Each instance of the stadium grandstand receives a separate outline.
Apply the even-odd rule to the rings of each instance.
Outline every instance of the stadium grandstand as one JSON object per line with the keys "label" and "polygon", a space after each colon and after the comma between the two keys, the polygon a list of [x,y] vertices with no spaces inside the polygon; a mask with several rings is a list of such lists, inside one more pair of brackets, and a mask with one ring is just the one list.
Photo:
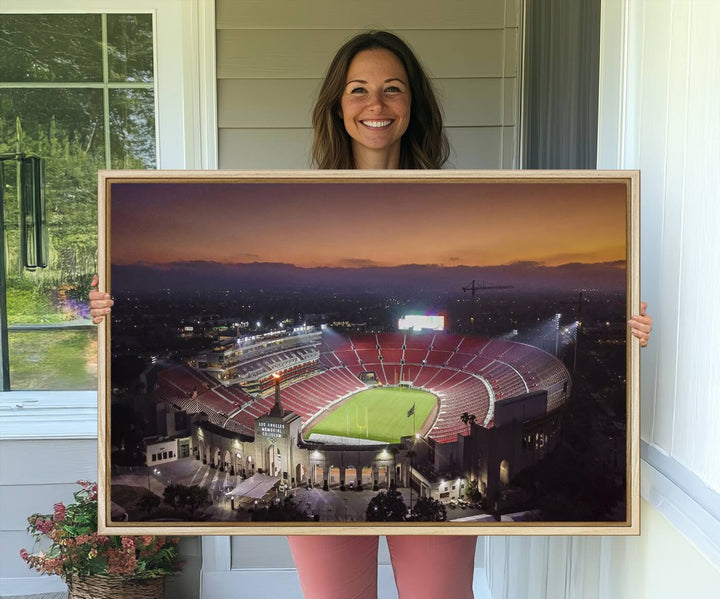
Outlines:
{"label": "stadium grandstand", "polygon": [[[332,465],[349,461],[337,457],[338,445],[342,451],[356,450],[357,469],[372,468],[377,483],[379,458],[373,458],[369,425],[364,428],[364,440],[350,434],[326,437],[311,434],[314,427],[340,407],[371,387],[423,390],[435,398],[435,405],[409,434],[403,415],[398,442],[422,442],[429,468],[441,477],[443,471],[463,469],[488,493],[507,483],[508,477],[540,459],[552,445],[563,409],[571,394],[571,376],[562,361],[534,346],[507,340],[434,331],[344,334],[328,328],[305,327],[293,332],[281,332],[235,340],[202,353],[188,363],[158,371],[154,387],[156,396],[169,412],[183,412],[192,418],[195,456],[221,468],[245,473],[249,464],[297,484],[320,477],[326,487]],[[386,476],[410,482],[412,468],[402,467]],[[265,433],[269,430],[285,430],[284,446]],[[415,419],[415,403],[400,410]],[[225,431],[224,439],[208,440],[219,431]],[[232,448],[227,444],[235,435],[236,441]],[[371,452],[358,458],[357,451]]]}

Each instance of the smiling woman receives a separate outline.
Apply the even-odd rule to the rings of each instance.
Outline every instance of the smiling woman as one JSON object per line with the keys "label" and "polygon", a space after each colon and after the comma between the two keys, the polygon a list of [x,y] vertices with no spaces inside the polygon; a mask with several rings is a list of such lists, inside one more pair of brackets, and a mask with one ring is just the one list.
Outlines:
{"label": "smiling woman", "polygon": [[350,64],[347,75],[348,80],[341,99],[341,114],[346,131],[352,139],[351,143],[356,168],[386,169],[399,162],[402,137],[408,128],[410,115],[411,95],[405,70],[401,62],[392,52],[382,49],[364,51],[357,54]]}
{"label": "smiling woman", "polygon": [[[424,69],[406,43],[390,32],[372,31],[355,36],[339,49],[331,63],[322,84],[313,112],[312,122],[314,131],[312,157],[314,165],[322,169],[342,169],[363,168],[440,169],[449,157],[449,146],[442,124],[442,115],[432,84]],[[384,151],[392,146],[393,152]]]}

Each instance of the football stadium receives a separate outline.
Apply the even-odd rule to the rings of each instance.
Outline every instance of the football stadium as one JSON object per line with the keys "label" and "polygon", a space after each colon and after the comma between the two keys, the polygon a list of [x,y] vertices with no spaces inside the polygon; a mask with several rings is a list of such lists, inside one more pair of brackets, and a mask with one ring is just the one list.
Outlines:
{"label": "football stadium", "polygon": [[339,331],[326,326],[304,327],[224,340],[187,363],[158,369],[151,384],[165,411],[168,436],[185,426],[191,431],[189,447],[175,454],[189,454],[213,467],[246,477],[261,474],[292,487],[302,485],[378,488],[410,485],[419,495],[449,501],[462,497],[464,487],[472,483],[488,498],[495,498],[517,473],[541,459],[554,446],[571,392],[570,372],[560,360],[538,347],[505,339],[444,332],[435,320],[394,332],[362,333]]}

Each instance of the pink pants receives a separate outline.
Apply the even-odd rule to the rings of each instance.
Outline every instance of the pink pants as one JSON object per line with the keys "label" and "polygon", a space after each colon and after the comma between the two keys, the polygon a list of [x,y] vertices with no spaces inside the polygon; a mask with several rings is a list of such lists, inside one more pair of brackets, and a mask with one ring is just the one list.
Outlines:
{"label": "pink pants", "polygon": [[[378,536],[289,536],[288,541],[299,576],[305,599],[377,599],[377,568]],[[472,587],[474,568],[474,559],[477,536],[433,536],[387,536],[395,579],[400,599],[473,599]]]}

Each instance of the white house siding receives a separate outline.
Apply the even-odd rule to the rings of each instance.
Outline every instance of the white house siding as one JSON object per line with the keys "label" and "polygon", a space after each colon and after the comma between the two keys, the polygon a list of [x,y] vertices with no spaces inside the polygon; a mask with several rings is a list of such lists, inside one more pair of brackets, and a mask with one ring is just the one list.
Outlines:
{"label": "white house siding", "polygon": [[[96,456],[97,444],[95,440],[4,440],[0,442],[0,532],[2,539],[0,546],[0,580],[7,584],[9,579],[21,579],[35,576],[19,556],[20,547],[31,549],[33,541],[26,531],[28,516],[33,513],[52,513],[54,503],[62,501],[67,503],[73,500],[72,493],[79,489],[75,482],[82,479],[93,481],[97,478]],[[61,581],[48,579],[46,583],[64,589]]]}
{"label": "white house siding", "polygon": [[448,136],[452,147],[450,168],[516,168],[518,149],[518,85],[520,70],[520,0],[497,0],[436,2],[407,0],[391,2],[372,0],[366,2],[322,0],[318,2],[221,0],[216,3],[219,167],[225,169],[308,169],[312,132],[309,117],[321,80],[335,50],[357,32],[372,29],[391,29],[409,41],[436,83],[444,109]]}

